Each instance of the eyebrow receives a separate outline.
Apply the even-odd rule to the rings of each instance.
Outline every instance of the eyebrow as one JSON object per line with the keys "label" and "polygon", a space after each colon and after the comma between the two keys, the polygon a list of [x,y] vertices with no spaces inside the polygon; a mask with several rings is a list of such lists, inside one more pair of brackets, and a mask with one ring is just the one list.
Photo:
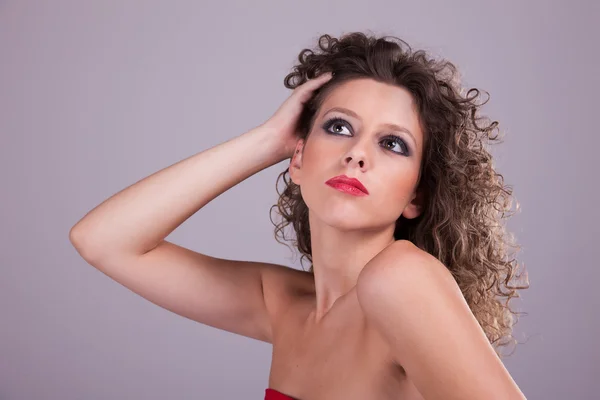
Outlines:
{"label": "eyebrow", "polygon": [[[409,129],[405,128],[405,127],[394,124],[388,123],[381,125],[387,129],[398,131],[406,132],[411,137],[415,144],[417,143],[416,139]],[[359,115],[355,112],[349,109],[342,107],[333,107],[327,111],[324,115],[334,111],[340,112],[348,115],[360,120],[362,120]]]}

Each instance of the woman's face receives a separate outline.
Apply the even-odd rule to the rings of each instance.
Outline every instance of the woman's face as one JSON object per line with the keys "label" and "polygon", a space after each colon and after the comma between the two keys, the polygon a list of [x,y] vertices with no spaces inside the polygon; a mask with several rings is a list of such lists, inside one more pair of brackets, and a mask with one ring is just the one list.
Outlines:
{"label": "woman's face", "polygon": [[[316,116],[313,127],[306,141],[299,140],[290,164],[290,176],[293,182],[300,186],[301,194],[311,213],[327,224],[343,230],[382,228],[394,224],[401,214],[410,219],[419,215],[420,210],[415,191],[422,155],[423,136],[411,95],[406,89],[365,78],[348,81],[335,88],[324,101]],[[324,183],[337,175],[345,175],[359,180],[368,191],[368,195],[356,196],[341,191]]]}

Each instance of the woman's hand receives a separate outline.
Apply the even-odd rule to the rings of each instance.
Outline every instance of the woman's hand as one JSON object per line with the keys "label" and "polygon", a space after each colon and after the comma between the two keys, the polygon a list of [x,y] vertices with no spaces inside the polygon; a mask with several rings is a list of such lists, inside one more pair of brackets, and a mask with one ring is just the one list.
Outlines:
{"label": "woman's hand", "polygon": [[325,83],[330,80],[332,76],[331,72],[325,72],[317,77],[309,80],[294,89],[292,93],[269,119],[258,128],[268,131],[270,135],[273,135],[274,144],[277,148],[280,160],[291,158],[298,139],[297,130],[297,123],[305,103],[312,97],[314,91]]}

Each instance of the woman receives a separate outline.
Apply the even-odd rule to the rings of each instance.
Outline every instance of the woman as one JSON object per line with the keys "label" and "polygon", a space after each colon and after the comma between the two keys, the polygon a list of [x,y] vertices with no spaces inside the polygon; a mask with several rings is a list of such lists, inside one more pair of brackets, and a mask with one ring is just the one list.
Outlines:
{"label": "woman", "polygon": [[[512,283],[518,265],[506,250],[512,245],[500,223],[510,209],[512,193],[493,168],[491,156],[483,145],[498,138],[492,135],[498,122],[482,126],[476,88],[463,95],[453,63],[434,60],[402,42],[352,32],[337,39],[323,34],[317,48],[300,52],[299,63],[284,81],[294,91],[270,119],[240,136],[192,156],[151,175],[120,192],[96,207],[72,228],[69,238],[84,259],[113,279],[156,304],[197,322],[273,344],[273,356],[266,399],[520,399],[525,398],[502,364],[498,350],[509,343],[513,320],[508,301],[527,286]],[[280,265],[222,259],[191,251],[164,240],[173,230],[218,195],[256,173],[290,157],[290,165],[282,174],[285,185],[276,208],[284,219],[276,227],[276,238],[291,223],[297,236],[294,243],[312,265],[308,272]]]}

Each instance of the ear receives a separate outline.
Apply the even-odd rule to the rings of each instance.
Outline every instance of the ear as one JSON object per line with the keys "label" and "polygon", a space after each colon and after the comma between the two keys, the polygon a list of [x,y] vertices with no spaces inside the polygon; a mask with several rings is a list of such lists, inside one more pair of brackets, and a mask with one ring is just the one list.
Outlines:
{"label": "ear", "polygon": [[292,182],[296,184],[296,185],[300,185],[301,179],[301,175],[302,159],[305,141],[303,139],[299,139],[296,145],[294,152],[290,161],[289,172]]}
{"label": "ear", "polygon": [[424,194],[422,190],[416,190],[411,201],[405,208],[402,214],[406,219],[413,219],[417,217],[421,214],[423,210],[424,200]]}

